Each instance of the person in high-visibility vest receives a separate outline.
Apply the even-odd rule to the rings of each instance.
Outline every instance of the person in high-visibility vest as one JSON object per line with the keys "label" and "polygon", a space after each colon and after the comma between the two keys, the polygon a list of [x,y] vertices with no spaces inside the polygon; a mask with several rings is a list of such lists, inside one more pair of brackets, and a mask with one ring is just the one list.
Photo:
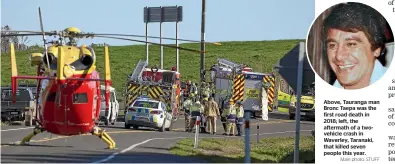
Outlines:
{"label": "person in high-visibility vest", "polygon": [[[191,132],[194,126],[197,119],[197,116],[202,116],[200,115],[204,112],[204,108],[201,104],[200,101],[196,101],[192,106],[190,110],[191,114],[191,119],[189,128],[189,132]],[[195,129],[198,130],[200,129]]]}
{"label": "person in high-visibility vest", "polygon": [[190,95],[192,92],[194,96],[192,101],[195,101],[193,102],[197,101],[196,98],[196,97],[198,94],[198,90],[196,84],[197,83],[192,83],[192,85],[190,89]]}
{"label": "person in high-visibility vest", "polygon": [[228,135],[232,135],[233,137],[235,129],[236,115],[236,108],[235,108],[233,100],[230,100],[229,102],[229,106],[224,112],[225,116],[226,114],[227,125],[226,123],[227,129],[227,130],[225,134]]}
{"label": "person in high-visibility vest", "polygon": [[238,132],[237,136],[241,136],[242,134],[242,127],[243,123],[244,111],[241,101],[237,101],[236,106],[236,124],[237,132]]}
{"label": "person in high-visibility vest", "polygon": [[193,94],[189,94],[191,95],[187,98],[188,99],[184,101],[183,105],[184,109],[185,123],[185,131],[189,131],[190,121],[190,110],[193,104],[192,100]]}

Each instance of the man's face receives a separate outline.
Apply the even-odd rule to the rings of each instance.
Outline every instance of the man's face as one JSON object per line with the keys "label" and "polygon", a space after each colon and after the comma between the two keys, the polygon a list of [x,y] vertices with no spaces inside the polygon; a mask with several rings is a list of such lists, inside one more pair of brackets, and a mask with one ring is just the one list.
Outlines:
{"label": "man's face", "polygon": [[367,83],[369,86],[370,77],[373,70],[375,58],[379,55],[380,49],[373,51],[371,49],[371,45],[366,36],[362,31],[356,32],[357,33],[343,31],[336,29],[329,29],[327,36],[327,50],[328,60],[331,68],[337,76],[337,79],[343,87],[350,87],[357,86],[361,88]]}

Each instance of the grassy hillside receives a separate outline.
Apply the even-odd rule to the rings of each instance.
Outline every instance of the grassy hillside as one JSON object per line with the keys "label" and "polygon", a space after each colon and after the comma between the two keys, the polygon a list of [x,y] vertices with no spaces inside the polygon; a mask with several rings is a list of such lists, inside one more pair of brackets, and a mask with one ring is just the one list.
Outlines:
{"label": "grassy hillside", "polygon": [[[273,65],[301,40],[277,40],[273,41],[258,41],[236,42],[223,42],[221,46],[210,45],[206,45],[206,69],[209,69],[211,65],[217,62],[217,58],[225,58],[238,63],[243,63],[249,65],[257,72],[271,72]],[[111,75],[113,82],[113,86],[117,89],[119,97],[124,89],[127,75],[132,73],[139,59],[145,59],[145,45],[135,45],[131,46],[113,46],[109,47],[110,58],[111,62]],[[200,54],[180,50],[180,66],[179,66],[183,81],[187,79],[198,82],[199,78],[200,60]],[[28,59],[28,54],[32,53],[32,51],[19,51],[16,54],[19,75],[36,75],[36,68],[31,66]],[[10,61],[9,54],[1,54],[1,85],[4,86],[10,85]],[[176,64],[176,49],[164,47],[164,68],[169,69]],[[149,65],[157,64],[160,67],[160,46],[153,45],[150,46]],[[104,62],[103,59],[103,47],[97,47],[95,50],[97,57],[97,65],[101,75],[103,75]],[[190,48],[200,50],[200,44],[181,44],[180,47]],[[38,50],[35,52],[40,52],[43,50]]]}

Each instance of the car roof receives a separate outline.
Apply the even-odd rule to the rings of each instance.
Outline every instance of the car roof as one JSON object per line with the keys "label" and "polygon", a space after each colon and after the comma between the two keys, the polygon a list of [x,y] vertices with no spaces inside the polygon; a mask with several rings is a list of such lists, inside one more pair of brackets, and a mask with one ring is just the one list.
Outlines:
{"label": "car roof", "polygon": [[[25,89],[32,90],[32,87],[22,87],[18,86],[17,88],[18,90],[21,89]],[[9,87],[1,87],[1,90],[10,90],[13,88]]]}
{"label": "car roof", "polygon": [[151,102],[158,102],[156,103],[162,102],[151,98],[137,98],[136,101],[140,101]]}
{"label": "car roof", "polygon": [[[114,92],[115,90],[116,89],[110,86],[109,89],[110,87],[110,92]],[[101,85],[101,90],[105,90],[105,86],[103,85]]]}

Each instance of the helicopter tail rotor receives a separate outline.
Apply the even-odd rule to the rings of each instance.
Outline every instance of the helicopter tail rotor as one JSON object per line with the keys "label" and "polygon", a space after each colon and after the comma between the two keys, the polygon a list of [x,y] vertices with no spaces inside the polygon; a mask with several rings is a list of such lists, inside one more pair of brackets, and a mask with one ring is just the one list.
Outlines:
{"label": "helicopter tail rotor", "polygon": [[109,109],[109,100],[110,92],[109,90],[112,83],[111,79],[110,70],[110,64],[109,57],[108,46],[105,46],[104,49],[104,53],[105,57],[104,55],[105,69],[105,91],[106,107],[106,111],[110,110]]}

